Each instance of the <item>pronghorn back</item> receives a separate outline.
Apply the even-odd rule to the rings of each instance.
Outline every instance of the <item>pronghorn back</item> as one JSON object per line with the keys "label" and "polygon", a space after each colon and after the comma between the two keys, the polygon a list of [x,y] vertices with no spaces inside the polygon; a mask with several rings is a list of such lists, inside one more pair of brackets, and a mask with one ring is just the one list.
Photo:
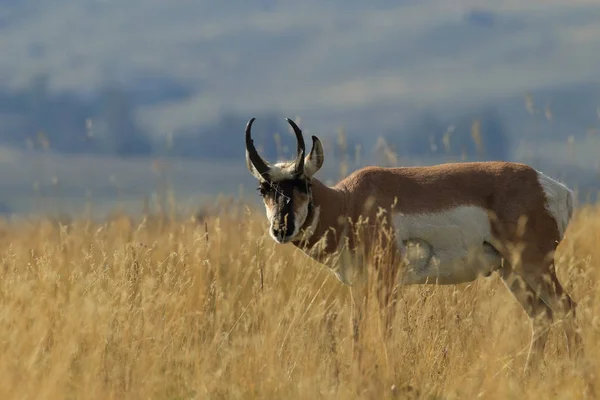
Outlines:
{"label": "pronghorn back", "polygon": [[[419,277],[407,278],[406,282],[422,283],[426,279],[437,277],[436,283],[459,283],[472,280],[481,275],[488,275],[499,267],[503,244],[524,240],[547,253],[554,251],[555,245],[562,237],[572,213],[572,193],[567,187],[524,164],[508,162],[473,162],[469,163],[452,163],[421,167],[366,167],[356,171],[332,188],[345,196],[344,218],[354,221],[368,219],[375,221],[380,210],[385,210],[385,222],[395,229],[398,251],[403,252],[410,241],[416,239],[428,242],[437,258],[437,265],[427,264],[437,271],[423,271]],[[328,236],[328,252],[339,250],[338,236],[328,233],[332,226],[339,232],[342,228],[336,225],[337,213],[333,212],[328,216],[321,211],[321,219],[326,219],[317,228],[309,247],[324,236]],[[329,189],[314,182],[313,196],[318,203],[328,202]],[[362,236],[359,246],[370,247],[371,238]],[[521,222],[525,222],[526,233],[520,233]]]}

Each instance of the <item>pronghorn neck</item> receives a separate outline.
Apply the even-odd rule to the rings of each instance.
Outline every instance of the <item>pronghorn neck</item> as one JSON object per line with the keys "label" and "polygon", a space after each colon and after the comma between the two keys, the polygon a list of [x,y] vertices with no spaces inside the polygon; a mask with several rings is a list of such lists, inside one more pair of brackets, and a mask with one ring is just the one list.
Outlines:
{"label": "pronghorn neck", "polygon": [[[311,180],[312,190],[311,203],[309,207],[309,214],[300,231],[305,233],[301,239],[293,242],[293,244],[302,250],[307,253],[314,248],[317,243],[327,235],[326,240],[325,253],[333,253],[337,247],[337,237],[346,219],[348,203],[346,197],[345,192],[334,187],[329,187],[317,179],[313,178]],[[335,230],[336,236],[332,230]]]}

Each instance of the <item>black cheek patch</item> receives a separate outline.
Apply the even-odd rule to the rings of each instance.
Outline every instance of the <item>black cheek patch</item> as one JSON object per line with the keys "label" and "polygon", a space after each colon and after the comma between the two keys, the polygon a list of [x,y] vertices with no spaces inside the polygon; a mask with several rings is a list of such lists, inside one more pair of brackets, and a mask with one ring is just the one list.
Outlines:
{"label": "black cheek patch", "polygon": [[308,194],[308,191],[309,183],[304,180],[300,179],[294,179],[296,180],[289,180],[291,188],[292,192],[294,188],[296,190],[299,192],[304,194]]}

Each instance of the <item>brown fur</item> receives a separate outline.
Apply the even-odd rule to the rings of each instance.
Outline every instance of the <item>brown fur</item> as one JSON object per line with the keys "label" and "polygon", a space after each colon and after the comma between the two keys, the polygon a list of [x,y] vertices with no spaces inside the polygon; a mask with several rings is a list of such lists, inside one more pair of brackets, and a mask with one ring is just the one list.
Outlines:
{"label": "brown fur", "polygon": [[[386,210],[383,220],[389,227],[394,213],[412,213],[441,211],[460,205],[474,205],[488,210],[496,247],[506,261],[501,276],[507,287],[532,320],[534,336],[525,368],[538,359],[543,350],[547,335],[547,329],[555,313],[562,317],[569,311],[574,313],[575,303],[566,293],[557,279],[554,269],[553,254],[560,240],[557,223],[545,207],[546,198],[538,179],[537,171],[525,164],[506,162],[484,162],[447,164],[425,167],[409,167],[393,168],[367,167],[355,172],[331,188],[312,178],[312,199],[315,207],[320,207],[319,221],[313,234],[304,243],[297,240],[294,244],[321,262],[338,249],[341,233],[352,222],[368,217],[371,224],[370,234],[361,237],[360,244],[368,249],[372,246],[379,227],[373,224],[380,209]],[[384,262],[375,263],[379,285],[379,300],[388,307],[397,281],[399,253],[395,241],[388,240],[384,245],[391,246],[390,257]],[[572,331],[567,332],[570,346],[578,345],[579,337]],[[314,252],[316,242],[324,237],[328,238],[323,251]],[[515,258],[510,250],[519,244],[524,246],[521,257]],[[350,248],[354,248],[357,241],[353,234],[348,236]],[[356,289],[360,298],[366,295],[365,287]],[[310,226],[312,219],[308,217],[303,228]],[[387,324],[391,319],[392,314],[387,316]],[[525,230],[519,228],[525,222]],[[359,320],[362,313],[359,309]]]}
{"label": "brown fur", "polygon": [[[295,222],[293,233],[289,237],[293,244],[318,261],[332,268],[342,267],[341,280],[352,285],[356,345],[368,290],[369,271],[375,273],[378,298],[387,311],[385,315],[388,333],[394,313],[395,287],[399,284],[398,273],[402,263],[402,249],[395,235],[393,217],[397,213],[410,214],[441,212],[459,206],[474,206],[487,211],[492,236],[490,245],[498,252],[492,267],[500,270],[502,280],[532,321],[533,335],[525,369],[540,357],[546,341],[548,328],[555,317],[564,317],[571,312],[574,317],[576,304],[563,289],[556,275],[553,256],[571,216],[572,208],[570,193],[549,180],[543,182],[552,190],[564,191],[549,204],[539,173],[527,165],[509,162],[480,162],[444,164],[432,166],[391,168],[369,167],[358,170],[331,188],[313,177],[324,162],[323,148],[318,138],[314,136],[311,152],[304,158],[304,142],[300,129],[290,120],[298,141],[298,156],[292,164],[280,163],[270,167],[257,153],[250,136],[251,118],[246,129],[246,155],[250,172],[262,182],[285,183],[285,190],[276,196],[290,196]],[[282,205],[271,204],[265,199],[266,204],[273,216],[272,223],[277,225],[290,212]],[[580,346],[580,336],[569,327],[567,334],[570,350]],[[302,181],[311,184],[310,194],[300,193],[296,188],[304,185]],[[358,272],[359,279],[355,281],[349,277],[351,269]]]}
{"label": "brown fur", "polygon": [[[327,254],[336,250],[338,243],[330,228],[337,227],[336,231],[341,231],[348,220],[357,221],[361,216],[374,220],[379,209],[386,209],[388,218],[398,212],[409,214],[440,211],[460,205],[475,205],[490,211],[494,228],[499,240],[514,240],[519,219],[523,214],[529,218],[532,230],[529,237],[540,251],[547,253],[554,250],[556,242],[560,240],[556,223],[544,206],[546,200],[535,170],[523,164],[503,162],[484,162],[480,163],[467,163],[445,164],[427,167],[403,167],[395,168],[367,167],[357,171],[330,188],[313,177],[313,203],[327,211],[321,212],[319,224],[307,244],[309,249],[324,235],[328,236]],[[304,227],[311,224],[307,220]]]}

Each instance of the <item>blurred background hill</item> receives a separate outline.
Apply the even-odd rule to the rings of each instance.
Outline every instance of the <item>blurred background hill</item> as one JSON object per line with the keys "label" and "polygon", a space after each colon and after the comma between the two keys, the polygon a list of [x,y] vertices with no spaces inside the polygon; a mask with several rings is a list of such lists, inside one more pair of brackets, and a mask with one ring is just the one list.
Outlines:
{"label": "blurred background hill", "polygon": [[515,160],[529,163],[576,187],[580,201],[593,201],[598,190],[600,102],[600,3],[593,1],[559,2],[554,0],[510,1],[373,1],[295,2],[278,0],[211,2],[206,1],[108,0],[5,0],[0,5],[0,52],[0,212],[17,213],[43,209],[66,212],[82,209],[91,198],[97,210],[108,210],[116,204],[138,210],[144,199],[156,198],[164,184],[190,205],[216,194],[253,193],[254,183],[244,164],[243,129],[248,118],[257,116],[255,137],[267,159],[290,155],[294,142],[283,118],[296,118],[306,135],[316,134],[324,141],[327,153],[323,179],[333,180],[364,164],[412,165],[465,160]]}

